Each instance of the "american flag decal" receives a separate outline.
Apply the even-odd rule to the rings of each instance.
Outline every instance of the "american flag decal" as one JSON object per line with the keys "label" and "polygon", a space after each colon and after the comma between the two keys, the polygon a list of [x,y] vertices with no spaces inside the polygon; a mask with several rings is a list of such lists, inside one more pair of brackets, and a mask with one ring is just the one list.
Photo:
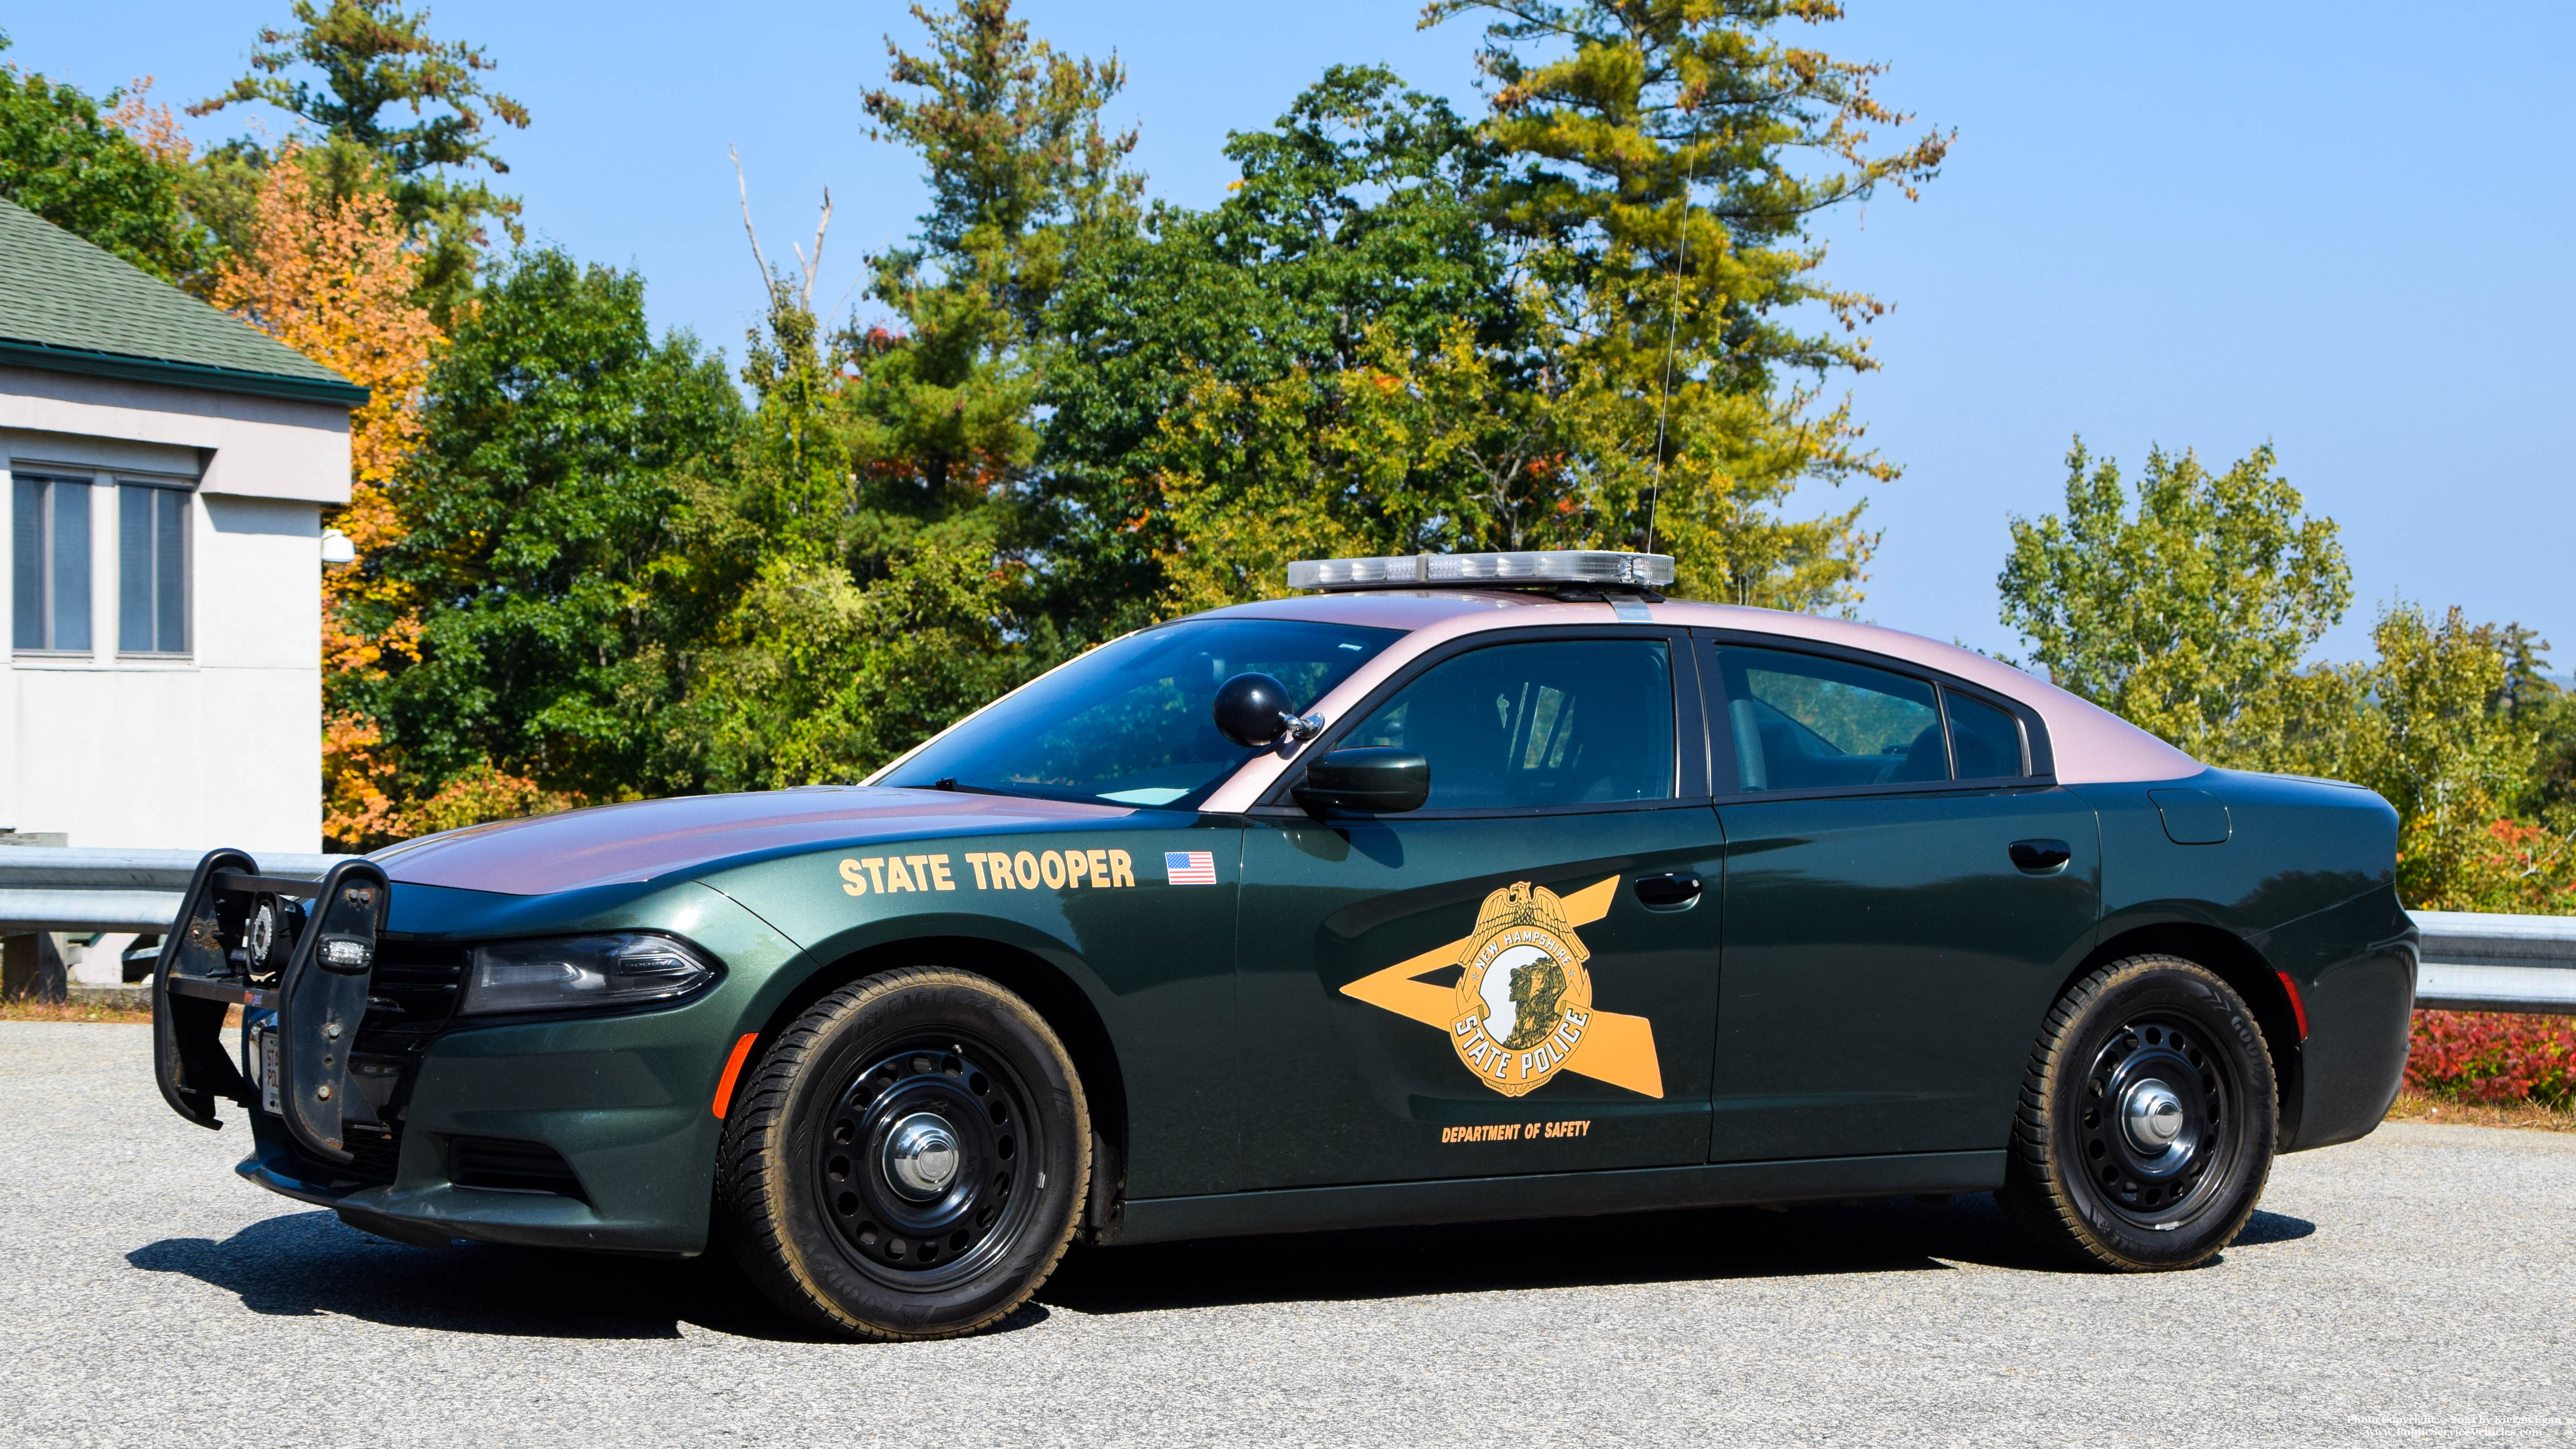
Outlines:
{"label": "american flag decal", "polygon": [[1166,852],[1165,857],[1168,884],[1175,885],[1212,885],[1217,884],[1212,852]]}

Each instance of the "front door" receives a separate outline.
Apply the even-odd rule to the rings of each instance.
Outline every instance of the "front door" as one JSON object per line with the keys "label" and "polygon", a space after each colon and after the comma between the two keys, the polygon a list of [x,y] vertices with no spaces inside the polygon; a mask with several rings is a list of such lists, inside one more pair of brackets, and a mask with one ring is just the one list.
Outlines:
{"label": "front door", "polygon": [[1717,961],[1719,841],[1705,792],[1696,689],[1685,634],[1641,630],[1483,644],[1426,662],[1324,747],[1379,745],[1415,750],[1431,763],[1431,798],[1423,810],[1399,817],[1260,817],[1246,833],[1238,951],[1243,1069],[1253,1081],[1239,1139],[1250,1187],[1279,1187],[1692,1163],[1704,1160]]}
{"label": "front door", "polygon": [[2036,719],[2000,700],[1896,665],[1776,649],[1704,642],[1716,721],[1728,860],[1725,889],[1725,985],[1719,1012],[1712,1160],[1740,1161],[2003,1147],[2028,1056],[2050,1002],[2090,944],[2098,910],[2098,837],[2092,810],[2033,771]]}

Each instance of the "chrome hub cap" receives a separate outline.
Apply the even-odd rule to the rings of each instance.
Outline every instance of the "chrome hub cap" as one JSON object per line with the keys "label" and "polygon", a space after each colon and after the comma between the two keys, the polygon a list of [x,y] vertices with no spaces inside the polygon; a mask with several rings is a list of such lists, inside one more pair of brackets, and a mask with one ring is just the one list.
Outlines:
{"label": "chrome hub cap", "polygon": [[2148,1079],[2129,1086],[2121,1111],[2131,1143],[2143,1152],[2161,1155],[2181,1136],[2184,1128],[2184,1110],[2178,1096],[2162,1080]]}
{"label": "chrome hub cap", "polygon": [[955,1132],[944,1118],[922,1111],[899,1121],[888,1135],[884,1151],[887,1173],[899,1190],[914,1198],[930,1198],[941,1194],[956,1175],[960,1155]]}

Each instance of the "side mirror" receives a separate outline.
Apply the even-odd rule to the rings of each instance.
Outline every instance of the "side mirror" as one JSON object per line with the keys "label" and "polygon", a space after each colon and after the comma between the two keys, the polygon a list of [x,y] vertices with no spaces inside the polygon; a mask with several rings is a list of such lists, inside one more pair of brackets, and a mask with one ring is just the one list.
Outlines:
{"label": "side mirror", "polygon": [[1366,747],[1334,750],[1310,761],[1303,782],[1291,792],[1300,805],[1310,809],[1328,808],[1371,813],[1399,813],[1419,809],[1427,802],[1431,776],[1427,760],[1418,753],[1394,748]]}
{"label": "side mirror", "polygon": [[1237,745],[1255,749],[1268,747],[1305,723],[1296,714],[1286,686],[1270,675],[1242,672],[1225,681],[1213,699],[1213,720],[1220,734]]}

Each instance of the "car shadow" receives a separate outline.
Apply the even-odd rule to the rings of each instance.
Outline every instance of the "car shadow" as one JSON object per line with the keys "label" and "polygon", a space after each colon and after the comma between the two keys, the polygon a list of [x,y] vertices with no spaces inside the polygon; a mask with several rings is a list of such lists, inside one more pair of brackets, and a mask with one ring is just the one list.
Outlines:
{"label": "car shadow", "polygon": [[[2089,1271],[2033,1249],[2007,1222],[1990,1193],[1947,1198],[1903,1198],[1772,1210],[1752,1208],[1695,1209],[1589,1218],[1382,1229],[1215,1240],[1081,1251],[1070,1255],[1037,1298],[1073,1312],[1104,1314],[1179,1308],[1771,1277],[1950,1270],[1961,1264],[2050,1273]],[[2317,1229],[2306,1220],[2258,1211],[2229,1251],[2307,1237]]]}
{"label": "car shadow", "polygon": [[[2026,1247],[1986,1193],[1948,1199],[1901,1199],[1774,1210],[1735,1208],[1225,1239],[1072,1251],[1036,1298],[992,1330],[1011,1332],[1045,1322],[1051,1305],[1084,1314],[1727,1279],[1950,1270],[1961,1264],[2055,1273],[2071,1269]],[[314,1210],[265,1219],[225,1239],[167,1238],[126,1254],[135,1269],[186,1276],[236,1295],[249,1312],[277,1316],[338,1315],[386,1326],[553,1338],[673,1339],[687,1326],[774,1342],[829,1342],[771,1306],[722,1251],[677,1261],[464,1243],[442,1250],[388,1243]],[[2229,1253],[2307,1238],[2318,1230],[2306,1219],[2257,1211]]]}
{"label": "car shadow", "polygon": [[439,1250],[392,1243],[344,1225],[330,1212],[313,1211],[268,1218],[219,1242],[206,1238],[165,1239],[127,1253],[127,1262],[144,1271],[182,1274],[235,1294],[250,1312],[280,1316],[332,1314],[389,1326],[540,1337],[607,1339],[678,1338],[683,1323],[728,1334],[775,1341],[829,1341],[794,1322],[762,1298],[723,1252],[672,1260],[464,1243]]}
{"label": "car shadow", "polygon": [[2293,1241],[2311,1236],[2317,1231],[2317,1224],[2305,1219],[2257,1210],[2231,1245],[2231,1250]]}
{"label": "car shadow", "polygon": [[2011,1237],[1989,1195],[1943,1201],[1915,1199],[1770,1210],[1751,1208],[1696,1209],[1579,1218],[1361,1230],[1120,1247],[1071,1255],[1039,1299],[1074,1311],[1098,1313],[1304,1300],[1347,1300],[1457,1293],[1866,1272],[1943,1271],[1959,1260],[2044,1268]]}

